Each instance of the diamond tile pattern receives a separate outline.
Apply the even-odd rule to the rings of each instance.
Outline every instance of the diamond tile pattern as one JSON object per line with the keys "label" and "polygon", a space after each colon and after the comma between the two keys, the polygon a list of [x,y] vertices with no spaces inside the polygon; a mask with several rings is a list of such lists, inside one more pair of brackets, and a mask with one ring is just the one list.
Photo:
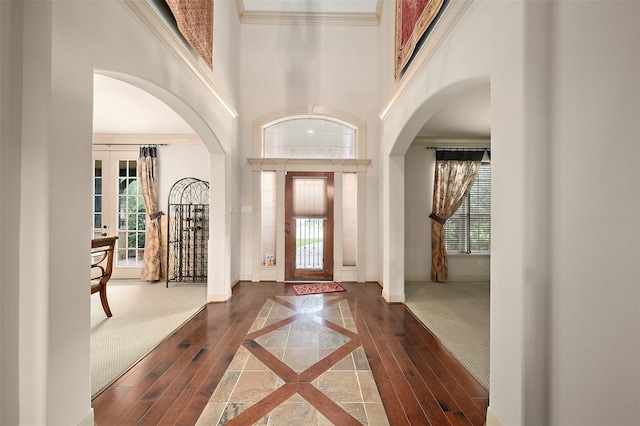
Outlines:
{"label": "diamond tile pattern", "polygon": [[285,424],[306,425],[356,424],[371,425],[389,425],[375,382],[358,336],[348,302],[344,296],[310,295],[306,296],[277,296],[267,300],[198,421],[198,425],[232,425],[236,424],[281,425]]}

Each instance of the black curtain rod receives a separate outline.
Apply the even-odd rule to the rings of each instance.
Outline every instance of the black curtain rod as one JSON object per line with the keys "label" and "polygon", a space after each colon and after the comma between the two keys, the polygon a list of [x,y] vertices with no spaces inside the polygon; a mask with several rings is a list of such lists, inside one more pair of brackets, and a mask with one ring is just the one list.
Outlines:
{"label": "black curtain rod", "polygon": [[142,144],[120,143],[94,143],[91,145],[100,146],[121,146],[142,147],[154,147],[167,146],[170,144]]}
{"label": "black curtain rod", "polygon": [[424,148],[434,150],[441,151],[491,151],[491,147],[443,147],[429,146]]}

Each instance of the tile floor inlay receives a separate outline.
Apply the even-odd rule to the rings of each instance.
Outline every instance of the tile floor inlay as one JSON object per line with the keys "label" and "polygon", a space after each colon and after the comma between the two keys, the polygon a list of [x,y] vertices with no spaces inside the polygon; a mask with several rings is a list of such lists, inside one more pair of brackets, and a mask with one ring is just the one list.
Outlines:
{"label": "tile floor inlay", "polygon": [[360,342],[348,302],[344,296],[309,295],[305,296],[274,296],[265,303],[198,421],[198,425],[287,425],[389,425],[386,414],[365,354]]}

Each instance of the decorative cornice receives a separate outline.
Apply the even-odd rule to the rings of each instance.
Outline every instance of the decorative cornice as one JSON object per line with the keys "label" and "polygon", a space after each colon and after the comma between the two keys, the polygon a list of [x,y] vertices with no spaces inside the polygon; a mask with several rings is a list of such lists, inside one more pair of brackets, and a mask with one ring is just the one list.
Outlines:
{"label": "decorative cornice", "polygon": [[139,18],[156,36],[163,45],[170,51],[189,73],[204,89],[223,109],[232,119],[237,117],[238,114],[223,97],[212,82],[209,77],[211,70],[207,68],[206,64],[192,53],[161,18],[153,8],[148,0],[143,1],[137,0],[125,0],[125,2]]}
{"label": "decorative cornice", "polygon": [[159,145],[180,144],[184,145],[201,144],[201,140],[196,134],[117,134],[93,133],[93,145],[129,145],[133,146],[138,145]]}
{"label": "decorative cornice", "polygon": [[380,15],[378,12],[374,13],[346,13],[324,12],[297,12],[253,11],[239,10],[239,17],[242,24],[268,24],[291,25],[297,24],[314,25],[339,26],[378,26],[380,22]]}
{"label": "decorative cornice", "polygon": [[320,159],[310,158],[306,159],[300,158],[248,158],[247,161],[252,167],[252,171],[271,170],[292,170],[302,166],[326,170],[343,171],[365,172],[367,166],[371,163],[371,159]]}
{"label": "decorative cornice", "polygon": [[399,80],[391,97],[379,115],[380,120],[385,120],[406,92],[417,76],[425,67],[439,47],[472,2],[474,0],[460,0],[456,1],[451,1],[440,18],[436,23],[412,61],[409,64],[404,74]]}

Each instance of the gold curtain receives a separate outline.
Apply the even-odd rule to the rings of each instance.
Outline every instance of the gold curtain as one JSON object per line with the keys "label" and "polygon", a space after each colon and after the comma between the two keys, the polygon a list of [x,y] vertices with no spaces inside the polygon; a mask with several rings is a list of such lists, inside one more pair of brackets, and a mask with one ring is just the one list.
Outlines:
{"label": "gold curtain", "polygon": [[194,49],[202,58],[211,69],[212,67],[213,27],[213,19],[214,7],[213,0],[166,0],[176,20],[177,25],[180,32]]}
{"label": "gold curtain", "polygon": [[448,278],[448,266],[444,225],[447,219],[451,217],[464,201],[476,179],[481,160],[437,160],[436,164],[433,199],[433,210],[430,216],[431,222],[432,256],[431,280],[435,282],[446,282]]}
{"label": "gold curtain", "polygon": [[141,147],[138,162],[138,175],[140,183],[146,211],[149,217],[146,227],[145,244],[141,280],[146,281],[160,281],[163,277],[161,242],[161,217],[164,213],[158,210],[157,190],[158,186],[157,177],[158,168],[157,157],[157,149],[154,147]]}

